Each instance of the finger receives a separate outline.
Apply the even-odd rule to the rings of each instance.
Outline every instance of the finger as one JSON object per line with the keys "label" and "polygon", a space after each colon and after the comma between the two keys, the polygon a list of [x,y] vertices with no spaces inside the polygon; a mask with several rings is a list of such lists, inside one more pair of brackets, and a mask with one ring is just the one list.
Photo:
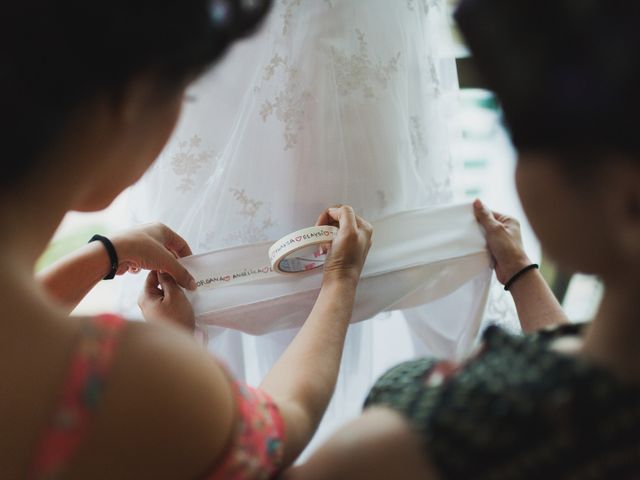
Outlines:
{"label": "finger", "polygon": [[512,217],[510,216],[494,210],[492,210],[492,213],[495,219],[501,222],[504,222],[512,219]]}
{"label": "finger", "polygon": [[368,231],[372,231],[373,229],[372,225],[367,221],[360,217],[361,216],[356,215],[356,220],[358,228],[363,229]]}
{"label": "finger", "polygon": [[315,226],[331,225],[329,224],[334,223],[335,223],[331,217],[329,216],[328,211],[325,210],[317,219]]}
{"label": "finger", "polygon": [[349,206],[343,206],[339,208],[332,207],[327,210],[330,217],[338,222],[341,230],[345,229],[356,230],[357,226],[356,216],[354,210]]}
{"label": "finger", "polygon": [[158,288],[159,282],[157,271],[154,270],[149,272],[145,281],[143,289],[143,294],[148,297],[155,298],[160,298],[163,296],[163,292]]}
{"label": "finger", "polygon": [[157,276],[165,298],[170,301],[172,297],[174,297],[183,293],[178,284],[172,276],[165,273],[158,273]]}
{"label": "finger", "polygon": [[168,251],[162,247],[160,252],[161,260],[156,267],[158,269],[171,275],[179,285],[190,290],[195,290],[197,287],[195,280],[185,267],[181,265],[175,257]]}
{"label": "finger", "polygon": [[500,212],[493,210],[491,210],[492,213],[496,219],[501,218],[499,217],[510,218],[509,216]]}
{"label": "finger", "polygon": [[[332,218],[329,213],[328,209],[327,209],[319,216],[316,222],[316,226],[329,225],[337,225],[337,219]],[[339,204],[338,204],[333,206],[329,208],[339,208],[343,205]]]}
{"label": "finger", "polygon": [[477,220],[485,229],[490,229],[488,228],[495,227],[499,222],[495,218],[492,212],[478,199],[473,203],[474,209],[474,213]]}
{"label": "finger", "polygon": [[500,214],[502,213],[493,212],[494,216],[495,217],[497,221],[506,226],[510,226],[515,227],[519,229],[520,227],[520,222],[515,218],[508,215]]}
{"label": "finger", "polygon": [[167,233],[166,237],[165,246],[170,250],[175,253],[178,258],[189,256],[193,254],[191,249],[186,240],[168,227],[165,226]]}

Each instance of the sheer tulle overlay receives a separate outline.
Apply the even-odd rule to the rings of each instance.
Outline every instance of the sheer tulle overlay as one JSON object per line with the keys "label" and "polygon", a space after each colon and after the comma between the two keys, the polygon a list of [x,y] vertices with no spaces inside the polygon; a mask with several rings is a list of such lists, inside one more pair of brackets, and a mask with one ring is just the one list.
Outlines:
{"label": "sheer tulle overlay", "polygon": [[[326,206],[350,203],[362,216],[374,222],[393,214],[452,202],[450,142],[453,134],[449,126],[457,93],[455,62],[448,52],[449,19],[445,0],[278,0],[259,34],[235,46],[218,66],[191,87],[182,117],[174,137],[152,169],[130,192],[131,222],[162,221],[186,238],[196,254],[254,244],[267,244],[285,234],[312,225]],[[453,257],[440,258],[440,271],[423,277],[422,294],[402,304],[367,309],[362,301],[362,315],[373,317],[350,328],[336,393],[316,442],[359,410],[368,388],[379,374],[394,363],[421,355],[460,356],[468,350],[481,320],[491,277],[486,253],[472,270],[460,276],[465,267]],[[234,325],[209,316],[205,323],[211,351],[222,358],[236,375],[257,384],[294,335],[296,329],[267,333],[276,327],[261,328],[257,337],[225,328]],[[136,315],[135,301],[142,279],[131,277],[121,292],[123,312]],[[358,294],[373,299],[384,294],[389,283],[368,280]],[[304,312],[313,299],[313,288],[309,297],[279,304],[277,311]],[[435,279],[447,277],[465,278],[441,294],[429,295],[429,288],[441,288]],[[248,305],[235,316],[260,317],[260,310]],[[266,308],[264,318],[281,318]],[[461,235],[450,239],[451,243],[466,241]],[[376,314],[402,306],[403,310]]]}

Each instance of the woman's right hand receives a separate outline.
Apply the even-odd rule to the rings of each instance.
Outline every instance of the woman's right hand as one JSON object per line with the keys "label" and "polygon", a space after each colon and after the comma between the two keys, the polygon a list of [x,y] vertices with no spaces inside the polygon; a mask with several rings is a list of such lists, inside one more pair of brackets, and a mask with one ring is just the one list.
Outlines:
{"label": "woman's right hand", "polygon": [[330,208],[321,214],[316,225],[333,225],[339,227],[338,234],[331,244],[324,267],[324,277],[323,282],[329,282],[335,280],[349,280],[357,282],[359,278],[370,247],[373,230],[371,224],[355,214],[351,206],[339,206]]}
{"label": "woman's right hand", "polygon": [[162,322],[169,323],[186,328],[189,332],[193,332],[195,327],[195,320],[193,307],[175,279],[171,275],[153,270],[148,274],[144,288],[139,297],[138,304],[145,320],[149,322]]}
{"label": "woman's right hand", "polygon": [[524,250],[519,222],[513,218],[490,210],[479,200],[475,200],[474,205],[474,212],[477,220],[484,229],[488,247],[495,261],[495,270],[498,279],[503,285],[510,280],[513,276],[531,263]]}

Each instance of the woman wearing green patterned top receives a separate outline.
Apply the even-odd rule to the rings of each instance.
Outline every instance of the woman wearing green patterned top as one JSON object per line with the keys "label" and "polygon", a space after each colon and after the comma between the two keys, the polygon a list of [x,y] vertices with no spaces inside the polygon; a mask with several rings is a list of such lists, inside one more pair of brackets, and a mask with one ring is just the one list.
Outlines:
{"label": "woman wearing green patterned top", "polygon": [[552,479],[623,479],[640,478],[640,146],[634,119],[640,108],[640,28],[640,4],[623,0],[557,0],[551,3],[529,0],[462,0],[456,16],[480,71],[501,102],[506,122],[519,153],[516,182],[525,211],[546,252],[564,269],[598,275],[605,285],[605,295],[593,322],[581,326],[569,324],[557,302],[523,250],[517,222],[476,202],[476,217],[486,232],[488,247],[495,259],[498,278],[508,287],[516,304],[525,336],[511,336],[493,326],[485,331],[480,350],[460,364],[421,359],[396,366],[375,384],[365,402],[365,414],[340,431],[305,463],[289,472],[287,479]]}

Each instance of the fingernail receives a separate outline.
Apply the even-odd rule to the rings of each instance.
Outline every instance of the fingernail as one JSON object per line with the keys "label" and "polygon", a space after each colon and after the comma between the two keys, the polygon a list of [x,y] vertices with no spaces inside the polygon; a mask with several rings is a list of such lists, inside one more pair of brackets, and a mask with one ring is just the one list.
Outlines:
{"label": "fingernail", "polygon": [[189,282],[188,287],[191,290],[196,290],[197,288],[197,284],[195,280],[196,279],[191,278]]}

